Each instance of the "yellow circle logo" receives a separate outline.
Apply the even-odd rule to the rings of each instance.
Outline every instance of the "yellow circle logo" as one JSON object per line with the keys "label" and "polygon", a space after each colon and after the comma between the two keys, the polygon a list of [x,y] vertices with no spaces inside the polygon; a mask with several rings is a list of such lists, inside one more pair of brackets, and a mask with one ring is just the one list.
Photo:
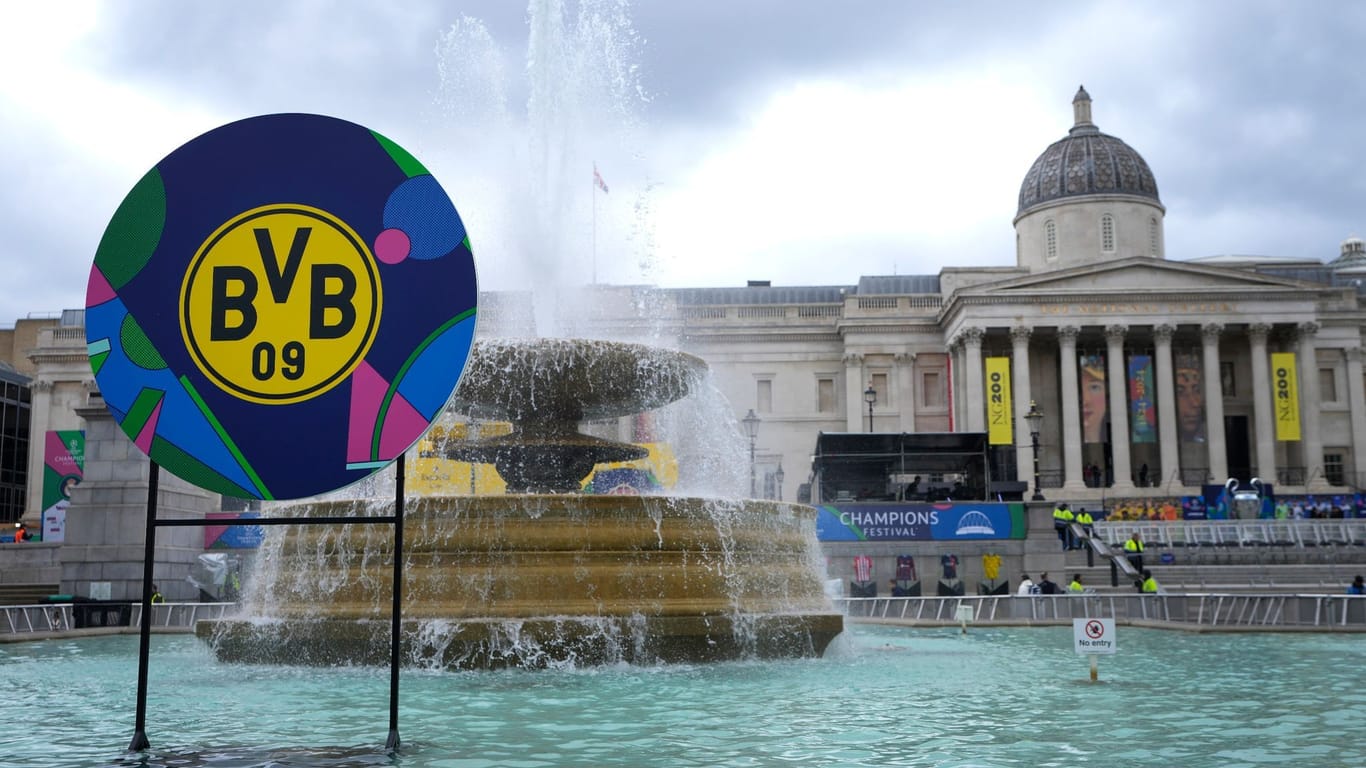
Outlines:
{"label": "yellow circle logo", "polygon": [[222,225],[199,248],[186,273],[180,293],[180,323],[183,338],[198,368],[221,388],[243,399],[264,404],[285,404],[305,401],[326,392],[349,376],[370,349],[379,323],[382,298],[374,256],[361,238],[342,220],[320,209],[298,204],[275,204],[249,210]]}

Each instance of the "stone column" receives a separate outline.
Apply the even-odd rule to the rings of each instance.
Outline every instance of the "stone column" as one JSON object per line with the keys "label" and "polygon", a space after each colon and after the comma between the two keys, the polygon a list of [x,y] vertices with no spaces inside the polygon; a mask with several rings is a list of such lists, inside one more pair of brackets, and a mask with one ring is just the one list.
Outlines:
{"label": "stone column", "polygon": [[42,531],[43,523],[42,492],[45,469],[45,455],[46,431],[53,429],[49,417],[52,407],[53,381],[35,378],[30,385],[29,436],[30,449],[27,456],[28,488],[21,520],[30,531]]}
{"label": "stone column", "polygon": [[1224,412],[1220,370],[1219,341],[1225,326],[1218,323],[1210,323],[1202,326],[1202,348],[1205,401],[1207,450],[1209,470],[1215,484],[1224,483],[1228,478],[1227,455],[1224,426]]}
{"label": "stone column", "polygon": [[847,353],[843,358],[845,369],[846,399],[846,432],[862,432],[868,430],[865,421],[866,405],[863,400],[863,392],[867,385],[863,380],[862,368],[864,356],[859,354]]}
{"label": "stone column", "polygon": [[1264,323],[1253,323],[1248,326],[1252,371],[1257,476],[1265,482],[1276,483],[1275,446],[1275,428],[1273,408],[1273,395],[1270,383],[1270,367],[1267,342],[1271,326]]}
{"label": "stone column", "polygon": [[1029,410],[1029,405],[1032,398],[1030,376],[1029,342],[1032,331],[1029,327],[1018,326],[1012,328],[1010,332],[1012,341],[1012,362],[1013,418],[1012,429],[1016,451],[1017,478],[1024,479],[1027,475],[1028,481],[1032,483],[1033,463],[1034,459],[1031,435],[1023,418]]}
{"label": "stone column", "polygon": [[967,431],[963,415],[963,392],[962,381],[964,373],[961,338],[956,337],[949,342],[948,347],[950,363],[950,373],[949,390],[951,397],[951,431]]}
{"label": "stone column", "polygon": [[1068,493],[1085,491],[1086,487],[1082,469],[1080,405],[1078,375],[1078,360],[1076,346],[1079,330],[1077,326],[1064,326],[1058,328],[1060,363],[1060,382],[1062,422],[1062,436],[1065,482],[1063,490]]}
{"label": "stone column", "polygon": [[1135,489],[1132,476],[1126,369],[1124,355],[1124,341],[1128,330],[1127,326],[1118,324],[1106,327],[1105,332],[1107,343],[1107,371],[1110,419],[1111,453],[1114,477],[1113,489],[1117,492],[1128,492]]}
{"label": "stone column", "polygon": [[1325,491],[1329,488],[1322,472],[1323,451],[1320,429],[1321,395],[1319,384],[1316,340],[1319,324],[1307,321],[1297,326],[1297,356],[1299,372],[1303,459],[1305,467],[1307,485],[1312,490]]}
{"label": "stone column", "polygon": [[1344,350],[1347,362],[1347,391],[1351,410],[1353,466],[1353,477],[1350,484],[1358,486],[1366,482],[1366,386],[1363,382],[1362,348],[1358,347],[1350,347]]}
{"label": "stone column", "polygon": [[[86,451],[84,480],[74,488],[67,516],[65,541],[62,547],[61,592],[81,596],[91,596],[107,584],[111,600],[135,600],[141,597],[150,461],[125,435],[102,404],[76,410],[86,423]],[[153,572],[155,581],[168,601],[192,601],[198,598],[197,590],[185,580],[204,545],[202,527],[176,527],[157,528]],[[192,485],[164,470],[159,472],[157,503],[158,518],[202,518],[221,507],[219,496]]]}
{"label": "stone column", "polygon": [[1161,486],[1166,489],[1174,477],[1180,478],[1177,418],[1174,385],[1174,373],[1172,351],[1172,339],[1176,329],[1170,324],[1160,324],[1153,328],[1155,343],[1155,375],[1156,379],[1160,458],[1162,470]]}
{"label": "stone column", "polygon": [[985,334],[984,329],[976,327],[964,328],[962,333],[964,349],[965,387],[964,397],[965,407],[963,411],[967,427],[966,432],[985,432],[985,402],[983,384],[982,341]]}
{"label": "stone column", "polygon": [[897,376],[897,408],[899,415],[900,432],[916,432],[915,415],[917,401],[915,397],[915,372],[914,368],[915,354],[911,353],[896,353],[894,357]]}

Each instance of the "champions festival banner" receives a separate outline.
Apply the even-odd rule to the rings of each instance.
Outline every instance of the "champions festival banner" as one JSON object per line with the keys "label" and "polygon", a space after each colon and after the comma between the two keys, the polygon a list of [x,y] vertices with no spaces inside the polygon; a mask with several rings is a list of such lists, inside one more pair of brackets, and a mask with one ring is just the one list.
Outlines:
{"label": "champions festival banner", "polygon": [[1273,381],[1275,435],[1277,441],[1299,441],[1301,437],[1300,416],[1298,404],[1298,390],[1295,352],[1271,353],[1271,365]]}
{"label": "champions festival banner", "polygon": [[1023,539],[1026,533],[1024,504],[1020,503],[953,503],[855,503],[818,505],[817,540],[824,542],[847,541],[939,541],[1005,539]]}
{"label": "champions festival banner", "polygon": [[1129,358],[1128,375],[1128,382],[1131,424],[1131,443],[1156,443],[1155,407],[1153,401],[1153,391],[1154,373],[1152,357],[1147,355],[1135,355]]}
{"label": "champions festival banner", "polygon": [[85,433],[81,430],[46,431],[44,447],[44,464],[42,494],[42,540],[48,542],[64,542],[66,514],[73,488],[83,480]]}
{"label": "champions festival banner", "polygon": [[986,357],[985,362],[985,379],[989,445],[1013,445],[1013,429],[1012,398],[1010,374],[1010,359],[1006,357]]}

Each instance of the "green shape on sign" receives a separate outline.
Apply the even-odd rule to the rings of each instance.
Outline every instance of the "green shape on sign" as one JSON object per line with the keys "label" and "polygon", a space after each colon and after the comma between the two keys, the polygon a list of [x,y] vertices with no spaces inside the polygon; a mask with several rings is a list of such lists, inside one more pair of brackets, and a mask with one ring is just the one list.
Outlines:
{"label": "green shape on sign", "polygon": [[126,433],[132,435],[137,435],[142,432],[156,407],[162,402],[165,392],[158,390],[145,388],[140,391],[126,415],[122,425]]}
{"label": "green shape on sign", "polygon": [[256,493],[247,495],[254,495],[264,500],[272,500],[272,496],[262,480],[194,386],[191,380],[186,376],[181,376],[178,380],[200,410],[202,414],[229,451],[237,461],[242,470],[248,475],[256,486]]}
{"label": "green shape on sign", "polygon": [[156,436],[153,440],[153,452],[160,457],[164,464],[174,466],[177,476],[201,488],[229,496],[240,498],[248,498],[255,495],[254,490],[242,488],[210,467],[162,437]]}
{"label": "green shape on sign", "polygon": [[410,178],[417,176],[425,175],[429,173],[423,164],[406,150],[386,137],[372,130],[371,133],[400,168]]}
{"label": "green shape on sign", "polygon": [[131,363],[148,370],[159,370],[167,368],[168,365],[130,313],[124,319],[120,328],[120,343]]}
{"label": "green shape on sign", "polygon": [[161,238],[166,221],[166,192],[158,169],[153,168],[138,181],[116,210],[97,248],[95,264],[112,288],[117,290],[125,285],[147,265]]}

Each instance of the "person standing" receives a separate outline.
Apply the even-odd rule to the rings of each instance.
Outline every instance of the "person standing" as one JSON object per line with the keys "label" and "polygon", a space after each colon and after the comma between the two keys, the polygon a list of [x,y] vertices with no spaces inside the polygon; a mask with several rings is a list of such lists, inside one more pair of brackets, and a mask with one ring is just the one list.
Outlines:
{"label": "person standing", "polygon": [[1126,557],[1135,570],[1141,573],[1143,572],[1143,556],[1144,546],[1139,534],[1136,530],[1127,541],[1124,542],[1124,546]]}
{"label": "person standing", "polygon": [[1037,586],[1039,594],[1061,594],[1062,590],[1059,585],[1049,579],[1047,572],[1041,573],[1041,578]]}
{"label": "person standing", "polygon": [[1072,594],[1078,594],[1083,593],[1085,589],[1082,583],[1082,578],[1080,573],[1075,574],[1068,588],[1068,592]]}
{"label": "person standing", "polygon": [[15,522],[14,543],[22,543],[28,540],[29,538],[27,531],[22,522]]}
{"label": "person standing", "polygon": [[1019,595],[1029,595],[1037,593],[1037,587],[1027,574],[1022,574],[1021,581],[1017,593]]}
{"label": "person standing", "polygon": [[1351,585],[1347,589],[1346,594],[1351,595],[1366,595],[1366,580],[1363,576],[1359,574],[1355,578]]}
{"label": "person standing", "polygon": [[1061,503],[1055,507],[1053,514],[1053,522],[1063,550],[1067,550],[1072,548],[1070,525],[1074,521],[1074,516],[1066,503]]}
{"label": "person standing", "polygon": [[164,603],[165,601],[164,597],[160,591],[158,585],[154,584],[152,586],[152,594],[149,602],[152,604]]}
{"label": "person standing", "polygon": [[[1082,528],[1084,537],[1089,540],[1094,536],[1094,520],[1091,514],[1083,506],[1076,515],[1076,521]],[[1078,541],[1078,548],[1084,548],[1083,544]]]}
{"label": "person standing", "polygon": [[1143,594],[1155,594],[1159,592],[1159,586],[1157,581],[1153,576],[1151,570],[1145,570],[1141,572],[1143,578],[1140,589]]}

